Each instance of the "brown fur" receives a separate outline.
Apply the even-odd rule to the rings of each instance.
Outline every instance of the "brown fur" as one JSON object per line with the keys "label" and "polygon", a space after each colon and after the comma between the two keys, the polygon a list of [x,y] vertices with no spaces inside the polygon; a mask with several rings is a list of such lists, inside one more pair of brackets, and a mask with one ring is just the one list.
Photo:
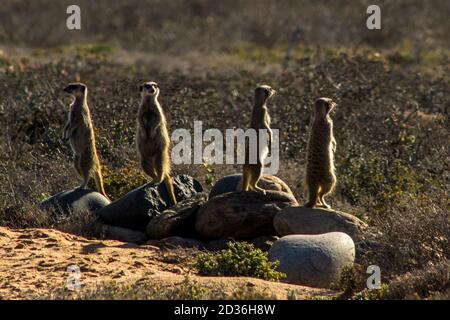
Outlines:
{"label": "brown fur", "polygon": [[164,182],[172,202],[176,204],[177,202],[172,181],[170,175],[170,161],[169,152],[170,140],[165,116],[161,107],[158,101],[159,89],[155,82],[148,82],[141,85],[140,90],[142,95],[142,99],[137,116],[137,124],[136,143],[142,169],[152,180],[155,183],[159,184]]}
{"label": "brown fur", "polygon": [[308,191],[308,202],[304,205],[307,207],[320,207],[331,208],[325,201],[324,197],[333,191],[336,183],[335,169],[334,164],[334,153],[336,149],[336,144],[333,133],[333,123],[330,114],[331,110],[337,105],[331,99],[325,98],[320,98],[316,100],[314,108],[314,115],[307,151],[306,183]]}
{"label": "brown fur", "polygon": [[260,142],[258,133],[259,129],[267,129],[269,136],[269,143],[272,144],[272,131],[270,127],[270,118],[266,104],[268,100],[276,93],[270,86],[264,85],[256,87],[255,91],[255,101],[250,126],[257,131],[257,144],[256,148],[258,151],[257,164],[249,164],[249,143],[246,143],[246,162],[243,167],[242,184],[242,191],[253,191],[260,192],[264,194],[267,192],[263,189],[257,186],[257,184],[262,175],[264,158],[266,156],[265,152],[260,153],[259,148]]}
{"label": "brown fur", "polygon": [[95,143],[95,136],[89,109],[87,102],[87,86],[81,83],[72,83],[63,90],[72,95],[74,98],[69,115],[69,119],[64,128],[63,135],[63,140],[68,140],[74,153],[74,166],[77,173],[83,180],[83,184],[78,188],[85,189],[91,176],[93,176],[96,184],[97,190],[103,195],[108,198],[104,189],[101,171],[101,165],[97,153]]}

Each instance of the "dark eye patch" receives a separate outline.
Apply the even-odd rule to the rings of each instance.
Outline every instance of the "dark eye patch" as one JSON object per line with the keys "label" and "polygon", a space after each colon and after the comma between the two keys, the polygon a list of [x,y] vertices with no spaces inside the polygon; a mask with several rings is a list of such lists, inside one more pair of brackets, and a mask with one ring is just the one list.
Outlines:
{"label": "dark eye patch", "polygon": [[147,84],[146,85],[145,83],[144,88],[148,90],[152,88],[151,85]]}

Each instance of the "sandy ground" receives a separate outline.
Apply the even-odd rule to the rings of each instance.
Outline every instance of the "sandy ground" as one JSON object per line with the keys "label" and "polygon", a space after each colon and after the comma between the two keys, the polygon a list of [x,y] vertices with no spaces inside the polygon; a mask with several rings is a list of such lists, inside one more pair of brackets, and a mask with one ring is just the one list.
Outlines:
{"label": "sandy ground", "polygon": [[146,279],[176,285],[184,280],[186,275],[206,288],[219,288],[228,293],[235,291],[237,286],[244,284],[252,286],[256,289],[266,290],[279,299],[286,299],[288,291],[295,290],[298,298],[310,298],[333,295],[331,291],[281,283],[270,282],[252,278],[236,277],[208,277],[198,276],[180,265],[163,262],[157,258],[160,253],[158,248],[148,245],[139,246],[115,241],[109,241],[91,240],[54,230],[44,229],[30,229],[16,230],[0,227],[0,299],[36,299],[48,297],[51,291],[65,287],[68,274],[67,269],[68,265],[78,265],[81,270],[81,284],[85,287],[93,286],[104,282],[115,281],[119,283]]}

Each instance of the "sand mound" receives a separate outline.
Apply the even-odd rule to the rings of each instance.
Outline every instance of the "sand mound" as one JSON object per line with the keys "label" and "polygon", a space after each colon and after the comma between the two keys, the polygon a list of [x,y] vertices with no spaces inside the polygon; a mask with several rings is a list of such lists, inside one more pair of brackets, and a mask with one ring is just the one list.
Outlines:
{"label": "sand mound", "polygon": [[193,271],[179,264],[163,262],[157,257],[162,255],[160,249],[149,245],[140,246],[114,241],[90,240],[55,230],[45,229],[24,229],[16,230],[0,227],[0,299],[32,299],[48,297],[50,292],[65,287],[68,275],[67,267],[71,265],[79,265],[81,272],[81,283],[84,288],[94,287],[102,283],[113,281],[120,283],[132,282],[142,279],[150,279],[159,283],[176,285],[182,282],[187,275],[203,287],[211,289],[220,288],[222,292],[232,293],[238,285],[246,284],[270,293],[279,299],[286,299],[289,291],[295,290],[298,298],[314,298],[315,296],[332,295],[331,291],[280,283],[270,282],[252,278],[236,277],[205,277],[196,275]]}

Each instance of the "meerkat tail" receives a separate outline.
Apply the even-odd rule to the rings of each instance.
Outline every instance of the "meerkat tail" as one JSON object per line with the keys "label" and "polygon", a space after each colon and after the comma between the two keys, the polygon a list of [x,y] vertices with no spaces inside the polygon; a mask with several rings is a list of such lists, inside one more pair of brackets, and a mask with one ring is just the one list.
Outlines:
{"label": "meerkat tail", "polygon": [[169,196],[171,200],[174,205],[177,204],[177,200],[176,200],[174,188],[172,180],[170,176],[168,175],[167,174],[164,178],[164,183],[168,192]]}
{"label": "meerkat tail", "polygon": [[242,191],[247,192],[245,191],[249,191],[249,187],[251,176],[250,178],[250,173],[245,169],[243,170],[242,181]]}
{"label": "meerkat tail", "polygon": [[103,181],[101,171],[101,169],[99,169],[94,171],[94,178],[97,190],[104,196],[108,199],[110,199],[109,198],[106,193],[104,189]]}

